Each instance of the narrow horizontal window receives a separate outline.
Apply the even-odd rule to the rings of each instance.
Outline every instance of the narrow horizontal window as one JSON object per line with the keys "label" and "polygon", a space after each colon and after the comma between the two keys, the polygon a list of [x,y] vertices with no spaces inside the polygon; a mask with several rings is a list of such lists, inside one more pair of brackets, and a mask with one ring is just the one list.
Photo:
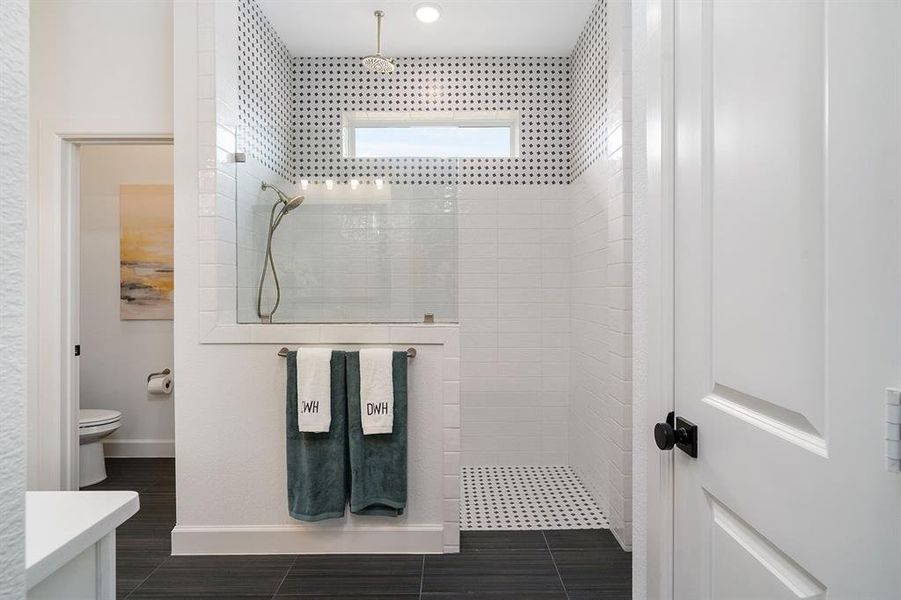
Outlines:
{"label": "narrow horizontal window", "polygon": [[350,158],[511,158],[518,156],[519,125],[517,114],[505,112],[499,118],[497,113],[441,113],[431,117],[429,113],[379,113],[347,114],[344,118],[344,156]]}

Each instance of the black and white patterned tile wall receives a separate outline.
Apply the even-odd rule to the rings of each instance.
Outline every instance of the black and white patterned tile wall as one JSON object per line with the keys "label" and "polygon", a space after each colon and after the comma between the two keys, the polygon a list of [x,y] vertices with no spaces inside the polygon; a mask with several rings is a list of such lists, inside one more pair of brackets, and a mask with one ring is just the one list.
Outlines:
{"label": "black and white patterned tile wall", "polygon": [[609,109],[607,105],[608,69],[610,58],[608,30],[608,10],[606,0],[598,0],[579,37],[571,57],[571,72],[572,90],[570,115],[571,121],[571,153],[569,181],[574,181],[606,151],[604,147],[608,127]]}
{"label": "black and white patterned tile wall", "polygon": [[[314,181],[358,179],[364,181],[380,178],[394,184],[561,184],[569,182],[569,114],[570,62],[568,57],[480,57],[397,58],[397,72],[391,75],[373,74],[361,66],[359,58],[325,58],[299,57],[294,60],[294,98],[296,178]],[[521,152],[518,158],[480,158],[455,160],[419,158],[393,159],[344,158],[342,154],[342,114],[346,112],[370,111],[385,112],[420,111],[496,111],[519,111],[521,126]]]}
{"label": "black and white patterned tile wall", "polygon": [[291,94],[293,83],[292,57],[262,11],[254,0],[238,0],[238,111],[240,118],[238,137],[239,148],[282,178],[293,181],[292,147],[293,139]]}
{"label": "black and white patterned tile wall", "polygon": [[[607,102],[609,53],[607,1],[598,0],[569,57],[477,57],[397,58],[398,70],[392,75],[376,75],[361,67],[358,57],[292,57],[254,0],[239,0],[239,145],[251,156],[287,180],[308,179],[315,182],[382,179],[397,184],[559,184],[573,181],[603,154],[609,116]],[[344,158],[342,154],[342,113],[362,111],[483,111],[488,110],[518,110],[521,120],[521,157],[512,159],[492,158],[454,160],[437,158],[383,159]]]}

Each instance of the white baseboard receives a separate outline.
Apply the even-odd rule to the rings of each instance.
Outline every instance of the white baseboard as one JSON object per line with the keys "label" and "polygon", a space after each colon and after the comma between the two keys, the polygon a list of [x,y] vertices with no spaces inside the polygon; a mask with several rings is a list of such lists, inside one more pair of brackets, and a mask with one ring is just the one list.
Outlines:
{"label": "white baseboard", "polygon": [[626,552],[632,552],[632,547],[631,540],[626,541],[624,537],[624,533],[619,529],[611,527],[610,530],[614,537],[619,543],[622,549]]}
{"label": "white baseboard", "polygon": [[172,555],[286,554],[379,553],[392,554],[435,554],[444,552],[443,539],[443,525],[367,526],[334,526],[312,524],[306,525],[244,526],[176,526],[172,532]]}
{"label": "white baseboard", "polygon": [[175,457],[175,444],[174,440],[141,439],[107,439],[103,441],[104,453],[106,457],[115,458],[147,458],[156,457],[171,458]]}

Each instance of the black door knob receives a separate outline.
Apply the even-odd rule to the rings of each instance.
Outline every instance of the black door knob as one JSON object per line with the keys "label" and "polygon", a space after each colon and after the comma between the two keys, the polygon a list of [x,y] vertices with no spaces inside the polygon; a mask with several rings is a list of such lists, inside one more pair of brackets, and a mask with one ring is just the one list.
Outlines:
{"label": "black door knob", "polygon": [[654,436],[656,444],[660,450],[671,450],[677,446],[691,456],[697,458],[697,426],[687,420],[680,417],[674,419],[674,414],[670,413],[667,417],[667,422],[657,423],[654,428]]}
{"label": "black door knob", "polygon": [[654,432],[655,442],[659,449],[664,450],[670,450],[674,448],[677,440],[676,432],[673,426],[668,423],[658,423],[655,425]]}

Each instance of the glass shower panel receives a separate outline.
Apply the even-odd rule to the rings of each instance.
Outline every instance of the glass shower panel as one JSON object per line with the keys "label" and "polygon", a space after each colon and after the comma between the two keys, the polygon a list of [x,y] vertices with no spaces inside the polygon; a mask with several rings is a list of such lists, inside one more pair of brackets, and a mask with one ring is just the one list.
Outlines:
{"label": "glass shower panel", "polygon": [[[238,320],[242,323],[266,323],[278,296],[271,268],[274,263],[281,296],[271,321],[275,323],[399,323],[422,322],[425,314],[433,314],[436,322],[456,322],[458,318],[457,295],[457,191],[455,185],[393,184],[381,180],[313,183],[289,181],[272,173],[254,157],[248,155],[245,162],[237,165],[237,220],[238,242],[237,283]],[[277,224],[271,239],[271,259],[257,311],[260,277],[267,255],[266,250],[272,216]],[[301,204],[278,219],[285,205],[298,195],[304,198]],[[264,182],[278,188],[282,196],[273,189],[261,189]]]}

